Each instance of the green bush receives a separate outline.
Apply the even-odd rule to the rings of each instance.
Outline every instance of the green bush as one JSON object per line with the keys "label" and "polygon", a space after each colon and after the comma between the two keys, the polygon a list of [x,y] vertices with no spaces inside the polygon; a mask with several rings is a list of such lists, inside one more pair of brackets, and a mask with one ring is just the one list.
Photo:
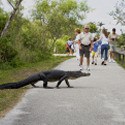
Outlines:
{"label": "green bush", "polygon": [[70,37],[66,35],[56,41],[55,48],[54,52],[57,53],[65,53],[66,47],[66,43],[69,38]]}
{"label": "green bush", "polygon": [[0,38],[0,62],[9,62],[13,60],[16,56],[17,55],[17,51],[13,48],[10,41],[6,38]]}
{"label": "green bush", "polygon": [[119,38],[117,42],[118,47],[123,48],[125,49],[125,34],[122,34]]}

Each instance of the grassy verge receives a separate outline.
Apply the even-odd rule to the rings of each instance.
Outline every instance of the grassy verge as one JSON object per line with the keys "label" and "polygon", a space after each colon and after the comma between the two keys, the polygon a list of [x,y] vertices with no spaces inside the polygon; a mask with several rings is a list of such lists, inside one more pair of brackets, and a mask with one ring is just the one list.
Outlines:
{"label": "grassy verge", "polygon": [[[0,84],[8,82],[12,82],[16,81],[21,80],[34,73],[45,70],[51,69],[56,66],[60,63],[72,57],[53,57],[47,60],[44,60],[44,61],[32,64],[28,64],[22,67],[9,70],[0,70]],[[7,112],[17,103],[25,92],[26,92],[27,88],[26,86],[26,88],[22,88],[15,90],[17,89],[13,90],[0,90],[0,117],[4,117],[4,116],[6,113]]]}

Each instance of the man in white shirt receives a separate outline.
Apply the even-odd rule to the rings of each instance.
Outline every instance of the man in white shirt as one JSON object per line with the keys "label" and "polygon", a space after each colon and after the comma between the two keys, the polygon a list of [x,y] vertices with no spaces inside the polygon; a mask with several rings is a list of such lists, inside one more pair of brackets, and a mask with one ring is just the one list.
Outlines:
{"label": "man in white shirt", "polygon": [[80,36],[79,34],[80,46],[79,50],[80,54],[80,70],[83,70],[83,64],[84,60],[83,60],[85,55],[86,59],[87,57],[86,61],[87,59],[87,69],[86,67],[87,71],[90,71],[90,67],[89,69],[90,63],[90,53],[92,50],[92,44],[93,46],[92,41],[92,35],[89,31],[89,29],[90,29],[88,25],[85,25],[83,28],[83,32],[81,32]]}

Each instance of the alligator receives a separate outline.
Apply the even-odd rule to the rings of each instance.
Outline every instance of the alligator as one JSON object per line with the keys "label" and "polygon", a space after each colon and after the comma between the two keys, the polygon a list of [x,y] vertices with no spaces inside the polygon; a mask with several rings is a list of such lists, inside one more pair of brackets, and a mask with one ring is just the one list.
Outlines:
{"label": "alligator", "polygon": [[39,87],[35,85],[38,81],[43,81],[43,88],[50,88],[52,87],[48,87],[48,82],[53,82],[58,81],[56,87],[56,88],[60,88],[59,87],[63,80],[65,80],[66,83],[69,88],[71,87],[69,83],[68,79],[72,79],[70,80],[76,79],[82,77],[90,76],[90,73],[85,73],[81,71],[72,71],[56,70],[51,70],[47,71],[43,71],[32,75],[23,80],[16,82],[7,83],[3,84],[0,85],[0,89],[16,89],[26,86],[30,84],[34,87]]}

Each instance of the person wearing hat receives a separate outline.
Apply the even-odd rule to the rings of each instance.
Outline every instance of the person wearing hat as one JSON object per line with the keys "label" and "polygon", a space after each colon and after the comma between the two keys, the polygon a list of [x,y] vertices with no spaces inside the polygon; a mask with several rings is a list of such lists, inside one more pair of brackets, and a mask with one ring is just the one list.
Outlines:
{"label": "person wearing hat", "polygon": [[114,59],[115,45],[118,38],[118,34],[116,33],[116,29],[114,27],[112,30],[112,34],[111,32],[108,37],[109,39],[109,43],[110,47],[109,51],[110,57],[109,55],[110,59],[109,62],[115,62]]}
{"label": "person wearing hat", "polygon": [[81,32],[79,36],[80,44],[79,50],[80,54],[80,70],[81,70],[85,69],[83,68],[84,61],[84,57],[86,57],[87,68],[86,69],[88,71],[90,71],[90,66],[89,68],[90,64],[90,53],[92,50],[92,44],[93,46],[92,41],[92,35],[89,31],[90,27],[89,29],[89,25],[85,25],[83,28],[83,32]]}

